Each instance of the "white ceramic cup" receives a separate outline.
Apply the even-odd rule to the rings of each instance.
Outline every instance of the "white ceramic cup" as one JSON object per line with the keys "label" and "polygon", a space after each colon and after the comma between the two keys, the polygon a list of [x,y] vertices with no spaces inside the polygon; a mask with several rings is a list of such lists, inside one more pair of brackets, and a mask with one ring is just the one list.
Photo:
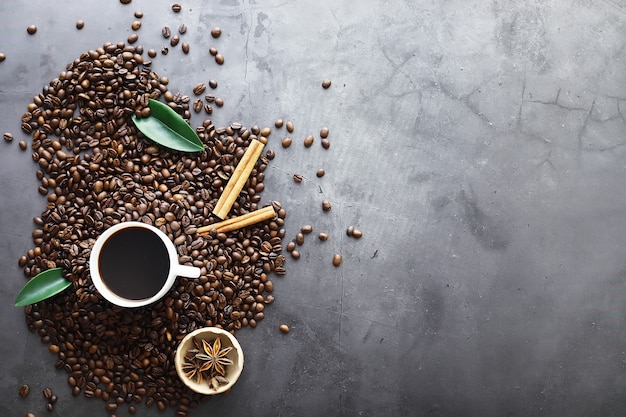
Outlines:
{"label": "white ceramic cup", "polygon": [[[175,246],[165,233],[153,226],[144,223],[132,221],[128,221],[114,225],[101,234],[97,239],[92,249],[89,260],[90,272],[93,284],[103,297],[114,304],[123,307],[141,307],[155,302],[165,296],[174,283],[176,277],[180,276],[190,278],[197,278],[201,275],[199,268],[179,264],[177,253]],[[167,251],[169,258],[169,269],[166,280],[161,289],[152,296],[147,298],[137,299],[131,299],[123,297],[113,292],[105,283],[102,278],[99,263],[99,259],[103,246],[112,235],[124,228],[143,228],[149,230],[161,239]]]}

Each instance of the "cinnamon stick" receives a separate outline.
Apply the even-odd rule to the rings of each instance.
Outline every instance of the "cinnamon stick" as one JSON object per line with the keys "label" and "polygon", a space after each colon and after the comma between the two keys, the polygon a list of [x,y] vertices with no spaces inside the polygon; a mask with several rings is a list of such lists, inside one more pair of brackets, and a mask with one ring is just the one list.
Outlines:
{"label": "cinnamon stick", "polygon": [[198,228],[197,233],[201,235],[208,234],[213,229],[215,229],[217,233],[223,233],[235,230],[255,224],[272,218],[277,214],[271,205],[258,210],[253,211],[240,216],[235,217],[209,225]]}
{"label": "cinnamon stick", "polygon": [[257,140],[252,140],[250,144],[236,167],[216,205],[212,213],[220,219],[224,219],[228,214],[233,204],[244,186],[264,147],[264,144]]}

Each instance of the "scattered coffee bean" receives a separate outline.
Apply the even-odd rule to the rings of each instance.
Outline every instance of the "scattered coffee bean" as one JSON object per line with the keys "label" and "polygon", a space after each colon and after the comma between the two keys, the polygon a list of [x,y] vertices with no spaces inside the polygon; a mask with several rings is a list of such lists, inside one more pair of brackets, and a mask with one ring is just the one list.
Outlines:
{"label": "scattered coffee bean", "polygon": [[216,80],[212,79],[208,81],[210,82],[208,83],[210,88],[215,89],[218,87],[218,82]]}
{"label": "scattered coffee bean", "polygon": [[46,409],[48,412],[52,412],[54,409],[54,407],[52,403],[47,403],[46,405]]}
{"label": "scattered coffee bean", "polygon": [[152,49],[149,49],[147,52],[148,56],[152,58],[155,58],[157,54],[156,50]]}
{"label": "scattered coffee bean", "polygon": [[294,125],[292,121],[287,121],[286,126],[286,128],[289,133],[293,133],[294,129]]}
{"label": "scattered coffee bean", "polygon": [[221,28],[217,27],[215,27],[211,30],[211,34],[214,38],[218,38],[221,34],[222,32]]}
{"label": "scattered coffee bean", "polygon": [[197,113],[201,112],[203,110],[204,106],[204,104],[200,98],[199,98],[195,100],[193,104],[193,110]]}
{"label": "scattered coffee bean", "polygon": [[195,85],[192,91],[193,91],[194,95],[198,96],[204,93],[206,89],[206,85],[203,83],[199,83]]}
{"label": "scattered coffee bean", "polygon": [[321,144],[324,149],[329,149],[330,145],[330,141],[327,139],[325,138],[321,140]]}
{"label": "scattered coffee bean", "polygon": [[358,229],[355,228],[353,231],[352,236],[353,237],[357,239],[361,238],[362,236],[362,231]]}
{"label": "scattered coffee bean", "polygon": [[298,232],[295,239],[297,245],[303,245],[305,240],[304,235],[302,232]]}
{"label": "scattered coffee bean", "polygon": [[289,137],[284,137],[281,143],[281,144],[283,148],[287,148],[291,145],[292,141],[293,140]]}
{"label": "scattered coffee bean", "polygon": [[262,136],[269,137],[271,133],[271,128],[269,127],[265,127],[261,129],[260,134]]}
{"label": "scattered coffee bean", "polygon": [[346,232],[347,236],[353,236],[354,230],[354,225],[353,227],[352,225],[347,227]]}
{"label": "scattered coffee bean", "polygon": [[4,53],[0,53],[0,62],[3,62],[6,58],[6,54]]}
{"label": "scattered coffee bean", "polygon": [[107,403],[105,406],[106,411],[112,412],[113,411],[117,410],[118,406],[118,404],[116,403]]}
{"label": "scattered coffee bean", "polygon": [[120,3],[125,5],[130,4],[132,0],[120,0]]}
{"label": "scattered coffee bean", "polygon": [[35,25],[29,25],[27,28],[27,30],[28,34],[32,35],[36,33],[37,31],[37,26]]}
{"label": "scattered coffee bean", "polygon": [[213,110],[212,106],[210,104],[206,104],[205,106],[204,104],[204,110],[206,114],[212,114]]}
{"label": "scattered coffee bean", "polygon": [[327,138],[329,134],[329,128],[327,127],[323,127],[320,131],[320,137],[323,138]]}
{"label": "scattered coffee bean", "polygon": [[25,384],[23,384],[19,389],[19,396],[23,398],[24,398],[29,395],[30,389],[29,385]]}
{"label": "scattered coffee bean", "polygon": [[215,105],[218,107],[222,107],[224,104],[224,100],[221,98],[219,97],[215,99]]}
{"label": "scattered coffee bean", "polygon": [[300,259],[301,256],[299,251],[295,250],[292,250],[290,254],[293,259],[296,260]]}
{"label": "scattered coffee bean", "polygon": [[306,234],[310,234],[313,230],[313,229],[312,225],[305,225],[301,227],[301,233]]}
{"label": "scattered coffee bean", "polygon": [[132,30],[136,30],[135,31],[140,29],[142,25],[142,22],[140,20],[136,20],[132,22],[131,26]]}
{"label": "scattered coffee bean", "polygon": [[219,53],[218,52],[217,48],[213,47],[210,47],[209,50],[210,55],[215,56]]}
{"label": "scattered coffee bean", "polygon": [[290,329],[288,325],[284,324],[282,324],[279,326],[279,330],[283,333],[289,333]]}
{"label": "scattered coffee bean", "polygon": [[36,415],[34,413],[30,412],[29,411],[26,415],[26,417],[36,417]]}
{"label": "scattered coffee bean", "polygon": [[170,40],[170,45],[173,47],[177,46],[180,40],[180,37],[178,35],[174,35]]}
{"label": "scattered coffee bean", "polygon": [[128,410],[130,414],[136,414],[137,410],[136,406],[132,405],[130,405]]}
{"label": "scattered coffee bean", "polygon": [[83,29],[85,24],[86,23],[82,20],[78,20],[76,23],[76,28],[79,30]]}
{"label": "scattered coffee bean", "polygon": [[163,27],[161,32],[163,37],[166,39],[168,39],[171,35],[171,31],[169,27],[165,26],[166,27]]}
{"label": "scattered coffee bean", "polygon": [[330,211],[332,207],[331,202],[327,200],[323,200],[322,203],[322,207],[323,211]]}
{"label": "scattered coffee bean", "polygon": [[164,47],[161,49],[161,53],[164,55],[167,55],[169,51],[169,48],[168,47]]}
{"label": "scattered coffee bean", "polygon": [[25,141],[21,140],[20,142],[19,140],[19,145],[20,149],[24,151],[26,150],[28,145],[27,144]]}
{"label": "scattered coffee bean", "polygon": [[185,34],[187,30],[187,26],[183,23],[179,26],[178,31],[181,34]]}
{"label": "scattered coffee bean", "polygon": [[50,400],[53,394],[50,388],[49,387],[45,387],[43,391],[43,395],[46,400]]}
{"label": "scattered coffee bean", "polygon": [[50,404],[54,404],[58,401],[58,397],[57,396],[53,394],[50,398],[49,401]]}
{"label": "scattered coffee bean", "polygon": [[340,266],[342,262],[342,256],[339,254],[334,254],[332,262],[335,267],[336,267]]}
{"label": "scattered coffee bean", "polygon": [[182,6],[179,4],[176,3],[171,6],[173,12],[178,13],[182,10]]}
{"label": "scattered coffee bean", "polygon": [[223,55],[219,53],[218,52],[215,56],[215,62],[219,65],[225,64],[224,63],[225,60]]}
{"label": "scattered coffee bean", "polygon": [[297,183],[301,183],[303,180],[303,176],[300,174],[294,174],[293,177],[293,181]]}
{"label": "scattered coffee bean", "polygon": [[325,170],[322,168],[321,168],[317,170],[316,175],[316,176],[320,178],[324,176],[325,174]]}
{"label": "scattered coffee bean", "polygon": [[11,142],[13,139],[13,135],[11,133],[7,132],[6,131],[3,135],[4,140],[7,142]]}
{"label": "scattered coffee bean", "polygon": [[303,143],[304,143],[304,146],[308,148],[309,147],[314,143],[314,137],[313,135],[310,135],[306,136]]}
{"label": "scattered coffee bean", "polygon": [[139,19],[143,17],[143,12],[139,10],[137,10],[134,12],[134,16]]}
{"label": "scattered coffee bean", "polygon": [[331,86],[331,82],[332,83],[330,79],[324,79],[322,82],[322,87],[325,89],[327,89]]}
{"label": "scattered coffee bean", "polygon": [[276,128],[281,128],[283,125],[283,120],[281,119],[277,119],[274,124]]}
{"label": "scattered coffee bean", "polygon": [[181,46],[183,53],[188,54],[190,50],[190,47],[188,43],[187,42],[183,42]]}
{"label": "scattered coffee bean", "polygon": [[291,241],[286,245],[286,249],[288,252],[292,252],[296,248],[296,244],[295,241]]}
{"label": "scattered coffee bean", "polygon": [[135,33],[131,33],[133,34],[129,35],[127,40],[129,44],[131,44],[135,43],[138,39],[138,35]]}
{"label": "scattered coffee bean", "polygon": [[321,232],[318,235],[319,240],[324,241],[328,240],[329,235],[327,234],[329,233]]}

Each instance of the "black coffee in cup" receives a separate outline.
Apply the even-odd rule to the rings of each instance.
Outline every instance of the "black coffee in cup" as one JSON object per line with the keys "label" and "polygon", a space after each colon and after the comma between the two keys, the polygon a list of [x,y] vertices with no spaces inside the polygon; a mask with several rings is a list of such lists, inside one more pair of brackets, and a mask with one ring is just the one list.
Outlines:
{"label": "black coffee in cup", "polygon": [[138,300],[153,297],[162,289],[168,277],[170,266],[168,250],[160,237],[150,230],[140,227],[129,227],[117,231],[107,239],[102,248],[98,260],[98,265],[103,282],[108,287],[110,291],[125,299]]}

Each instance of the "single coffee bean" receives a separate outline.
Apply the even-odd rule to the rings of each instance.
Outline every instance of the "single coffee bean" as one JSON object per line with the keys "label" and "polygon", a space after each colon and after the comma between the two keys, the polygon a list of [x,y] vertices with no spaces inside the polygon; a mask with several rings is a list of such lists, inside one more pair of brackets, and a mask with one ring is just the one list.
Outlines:
{"label": "single coffee bean", "polygon": [[331,202],[327,200],[323,200],[322,203],[322,207],[323,211],[330,211],[332,207]]}
{"label": "single coffee bean", "polygon": [[43,391],[43,396],[46,398],[44,399],[50,400],[53,394],[50,388],[49,387],[45,387]]}
{"label": "single coffee bean", "polygon": [[173,12],[178,13],[182,10],[182,6],[179,4],[176,3],[171,6]]}
{"label": "single coffee bean", "polygon": [[284,122],[283,121],[282,119],[277,119],[274,124],[276,128],[280,128],[282,127]]}
{"label": "single coffee bean", "polygon": [[187,26],[183,23],[178,27],[178,32],[181,34],[185,34],[187,30]]}
{"label": "single coffee bean", "polygon": [[260,134],[262,136],[269,137],[269,136],[271,133],[271,128],[269,127],[265,127],[261,129]]}
{"label": "single coffee bean", "polygon": [[27,28],[27,30],[28,34],[32,35],[36,33],[37,31],[37,26],[35,25],[29,25]]}
{"label": "single coffee bean", "polygon": [[116,403],[107,403],[105,406],[106,411],[110,411],[108,412],[114,411],[118,408],[118,404]]}
{"label": "single coffee bean", "polygon": [[322,168],[321,168],[317,170],[316,175],[316,176],[320,178],[324,176],[325,174],[325,170]]}
{"label": "single coffee bean", "polygon": [[46,405],[46,409],[48,412],[52,412],[54,409],[54,407],[52,403],[47,403]]}
{"label": "single coffee bean", "polygon": [[215,105],[218,107],[222,107],[224,104],[224,100],[221,98],[219,97],[215,99]]}
{"label": "single coffee bean", "polygon": [[177,46],[180,40],[180,37],[178,35],[174,35],[170,40],[170,45],[173,47]]}
{"label": "single coffee bean", "polygon": [[327,138],[329,134],[329,128],[327,127],[323,127],[320,131],[320,137],[323,138]]}
{"label": "single coffee bean", "polygon": [[147,52],[148,56],[151,58],[155,58],[157,54],[156,50],[152,49],[149,49]]}
{"label": "single coffee bean", "polygon": [[137,10],[134,12],[134,16],[139,19],[143,17],[143,12],[139,10]]}
{"label": "single coffee bean", "polygon": [[296,260],[300,259],[300,252],[296,250],[292,250],[290,254],[292,258]]}
{"label": "single coffee bean", "polygon": [[29,411],[26,415],[26,417],[36,417],[36,415],[34,413],[30,412]]}
{"label": "single coffee bean", "polygon": [[293,181],[297,183],[301,183],[303,180],[303,176],[300,174],[294,174],[293,177]]}
{"label": "single coffee bean", "polygon": [[328,240],[329,235],[327,234],[329,233],[321,232],[318,235],[318,237],[320,241],[324,241]]}
{"label": "single coffee bean", "polygon": [[167,55],[169,51],[170,50],[166,47],[164,47],[161,49],[161,53],[164,55]]}
{"label": "single coffee bean", "polygon": [[298,232],[300,233],[297,233],[295,240],[298,245],[303,245],[304,243],[304,234],[302,232]]}
{"label": "single coffee bean", "polygon": [[306,136],[303,143],[304,143],[304,146],[308,148],[309,147],[314,143],[314,137],[313,135],[310,135]]}
{"label": "single coffee bean", "polygon": [[130,414],[134,414],[138,411],[137,410],[136,406],[132,405],[130,405],[128,410]]}
{"label": "single coffee bean", "polygon": [[11,142],[13,139],[13,135],[11,133],[7,132],[6,131],[3,135],[4,140],[7,142]]}
{"label": "single coffee bean", "polygon": [[161,32],[163,37],[167,39],[171,36],[171,31],[169,27],[165,26],[166,27],[163,27]]}
{"label": "single coffee bean", "polygon": [[76,28],[79,30],[83,29],[85,24],[86,23],[82,20],[78,20],[76,23]]}
{"label": "single coffee bean", "polygon": [[208,83],[210,88],[215,89],[218,87],[218,82],[216,80],[212,79],[208,81],[210,82]]}
{"label": "single coffee bean", "polygon": [[0,53],[0,62],[3,62],[6,58],[6,54],[4,53]]}
{"label": "single coffee bean", "polygon": [[290,241],[286,246],[286,250],[289,252],[293,251],[296,247],[296,245],[295,241]]}
{"label": "single coffee bean", "polygon": [[285,325],[286,324],[282,324],[279,326],[279,330],[283,333],[289,333],[290,329],[289,326]]}
{"label": "single coffee bean", "polygon": [[138,38],[138,35],[136,33],[132,33],[134,34],[129,35],[127,39],[127,41],[129,44],[133,44],[133,43],[137,42]]}
{"label": "single coffee bean", "polygon": [[292,141],[293,140],[289,137],[284,137],[281,143],[283,148],[287,148],[291,145]]}
{"label": "single coffee bean", "polygon": [[289,133],[293,133],[294,129],[294,125],[292,121],[287,121],[286,126],[286,128]]}
{"label": "single coffee bean", "polygon": [[187,42],[183,42],[181,46],[183,53],[188,54],[190,50],[190,47],[188,43]]}
{"label": "single coffee bean", "polygon": [[201,95],[206,89],[206,85],[203,83],[199,83],[194,86],[193,90],[192,90],[195,95]]}
{"label": "single coffee bean", "polygon": [[215,62],[219,65],[225,64],[224,63],[225,60],[223,55],[219,53],[218,52],[215,56]]}
{"label": "single coffee bean", "polygon": [[203,110],[204,104],[200,98],[199,98],[194,101],[193,106],[194,111],[197,113],[201,112]]}
{"label": "single coffee bean", "polygon": [[27,143],[24,141],[22,140],[18,142],[20,149],[24,151],[27,149]]}
{"label": "single coffee bean", "polygon": [[339,254],[334,254],[332,262],[335,267],[336,267],[340,266],[342,262],[342,256]]}
{"label": "single coffee bean", "polygon": [[301,233],[306,234],[310,234],[313,230],[313,229],[312,225],[305,225],[301,227]]}
{"label": "single coffee bean", "polygon": [[131,27],[132,30],[136,30],[135,31],[140,29],[142,25],[142,22],[140,20],[136,20],[132,22]]}
{"label": "single coffee bean", "polygon": [[322,87],[325,89],[327,89],[331,86],[331,82],[332,83],[330,79],[324,79],[322,82]]}
{"label": "single coffee bean", "polygon": [[324,138],[323,140],[322,138],[321,144],[324,149],[328,149],[330,146],[330,141],[328,139]]}
{"label": "single coffee bean", "polygon": [[355,228],[353,231],[352,236],[353,237],[357,239],[361,238],[362,236],[362,231],[358,229]]}
{"label": "single coffee bean", "polygon": [[211,29],[211,34],[214,38],[218,38],[221,34],[222,32],[221,28],[217,27],[213,27],[215,28]]}
{"label": "single coffee bean", "polygon": [[58,401],[58,397],[57,396],[53,394],[50,398],[49,401],[50,404],[54,404]]}
{"label": "single coffee bean", "polygon": [[24,398],[29,395],[30,389],[29,385],[25,384],[24,384],[20,387],[19,392],[19,396],[23,398]]}
{"label": "single coffee bean", "polygon": [[217,48],[213,47],[210,47],[209,50],[210,55],[215,56],[219,53],[218,52]]}
{"label": "single coffee bean", "polygon": [[121,5],[122,4],[126,4],[124,5],[130,4],[132,0],[120,0]]}
{"label": "single coffee bean", "polygon": [[354,230],[354,226],[351,225],[347,227],[346,232],[347,236],[353,236]]}

